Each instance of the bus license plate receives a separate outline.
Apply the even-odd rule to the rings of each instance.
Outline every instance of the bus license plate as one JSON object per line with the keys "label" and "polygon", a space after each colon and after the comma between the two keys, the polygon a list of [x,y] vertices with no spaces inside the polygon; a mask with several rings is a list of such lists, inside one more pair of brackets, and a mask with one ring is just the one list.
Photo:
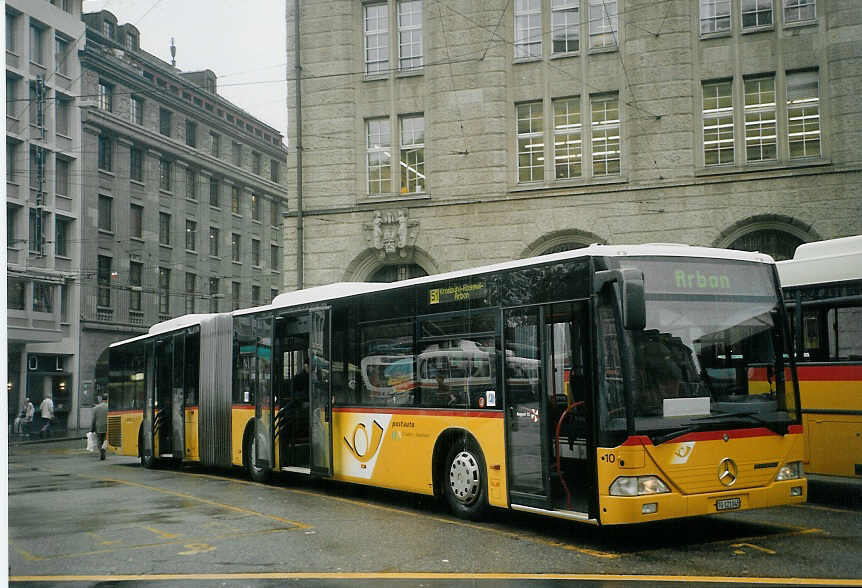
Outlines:
{"label": "bus license plate", "polygon": [[737,509],[741,507],[741,500],[738,496],[733,498],[721,499],[716,501],[716,511],[730,510]]}

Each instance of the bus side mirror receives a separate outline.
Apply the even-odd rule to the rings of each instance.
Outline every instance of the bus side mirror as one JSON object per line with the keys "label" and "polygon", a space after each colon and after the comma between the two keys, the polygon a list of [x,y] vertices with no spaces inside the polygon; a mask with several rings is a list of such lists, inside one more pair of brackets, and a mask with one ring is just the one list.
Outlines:
{"label": "bus side mirror", "polygon": [[608,284],[616,282],[619,287],[623,325],[626,330],[644,330],[646,318],[644,278],[640,270],[632,269],[625,269],[621,270],[604,270],[595,273],[595,292],[599,293]]}

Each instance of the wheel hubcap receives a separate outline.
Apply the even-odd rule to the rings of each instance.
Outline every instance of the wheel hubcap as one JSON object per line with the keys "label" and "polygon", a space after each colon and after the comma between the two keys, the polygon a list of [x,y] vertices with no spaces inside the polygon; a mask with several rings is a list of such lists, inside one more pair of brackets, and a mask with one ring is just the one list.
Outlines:
{"label": "wheel hubcap", "polygon": [[460,502],[464,504],[469,504],[475,501],[479,494],[480,488],[480,471],[476,458],[470,453],[466,451],[461,451],[454,458],[450,467],[449,474],[449,478],[450,488],[454,497]]}

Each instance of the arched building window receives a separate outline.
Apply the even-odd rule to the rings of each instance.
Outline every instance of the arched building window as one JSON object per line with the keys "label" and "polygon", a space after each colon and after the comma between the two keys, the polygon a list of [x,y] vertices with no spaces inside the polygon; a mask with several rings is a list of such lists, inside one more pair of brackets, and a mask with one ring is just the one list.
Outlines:
{"label": "arched building window", "polygon": [[385,265],[374,271],[367,280],[369,282],[386,283],[429,275],[422,267],[417,264],[393,264],[391,265]]}
{"label": "arched building window", "polygon": [[588,246],[587,244],[575,242],[567,242],[555,245],[543,251],[542,254],[546,254],[559,253],[564,251],[568,251],[583,248]]}
{"label": "arched building window", "polygon": [[805,242],[800,238],[792,234],[777,229],[765,229],[751,232],[739,237],[729,244],[728,248],[740,250],[765,253],[773,257],[776,261],[792,259],[796,248]]}

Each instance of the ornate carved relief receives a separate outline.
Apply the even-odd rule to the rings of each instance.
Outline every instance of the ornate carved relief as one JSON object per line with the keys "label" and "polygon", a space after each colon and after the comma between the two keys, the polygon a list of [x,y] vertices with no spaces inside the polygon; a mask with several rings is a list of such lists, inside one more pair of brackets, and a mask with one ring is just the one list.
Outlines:
{"label": "ornate carved relief", "polygon": [[403,259],[413,258],[413,250],[419,230],[419,220],[408,220],[408,213],[407,209],[374,211],[371,224],[364,225],[367,240],[370,246],[378,251],[380,259],[399,257]]}

